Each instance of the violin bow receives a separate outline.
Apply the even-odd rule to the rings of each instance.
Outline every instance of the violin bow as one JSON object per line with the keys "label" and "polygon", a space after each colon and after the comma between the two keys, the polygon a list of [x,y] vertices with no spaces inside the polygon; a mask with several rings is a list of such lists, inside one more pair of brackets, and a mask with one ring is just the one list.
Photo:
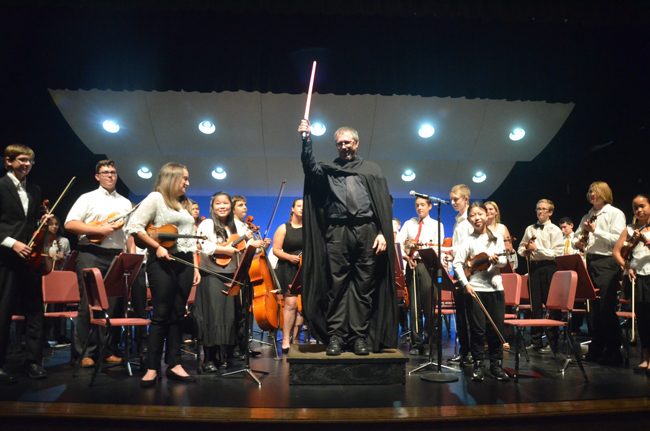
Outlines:
{"label": "violin bow", "polygon": [[243,286],[243,283],[234,280],[214,271],[205,268],[201,268],[195,265],[194,264],[183,259],[178,258],[174,256],[170,255],[170,260],[178,262],[198,270],[208,273],[217,277],[224,281],[234,283]]}
{"label": "violin bow", "polygon": [[[55,202],[46,213],[47,216],[51,215],[63,197],[67,192],[73,183],[76,179],[76,176],[73,176],[68,183]],[[29,248],[32,246],[38,234],[43,227],[47,223],[47,219],[43,219],[40,223],[37,229],[34,233],[28,244]]]}
{"label": "violin bow", "polygon": [[508,349],[510,346],[505,339],[497,327],[496,324],[483,304],[478,295],[474,290],[471,295],[475,300],[488,320],[495,332],[499,338],[504,348]]}

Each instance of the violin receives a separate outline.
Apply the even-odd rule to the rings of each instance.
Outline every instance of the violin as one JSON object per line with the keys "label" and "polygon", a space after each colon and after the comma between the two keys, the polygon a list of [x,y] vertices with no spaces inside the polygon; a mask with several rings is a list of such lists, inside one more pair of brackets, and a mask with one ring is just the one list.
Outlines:
{"label": "violin", "polygon": [[[47,221],[45,218],[40,224],[38,228],[34,233],[28,245],[31,249],[30,255],[28,258],[28,265],[31,270],[44,274],[47,274],[52,271],[52,265],[46,265],[45,257],[48,255],[44,253],[44,249],[47,232]],[[49,200],[45,198],[40,207],[42,216],[50,213],[49,206]]]}
{"label": "violin", "polygon": [[529,245],[536,240],[536,236],[533,235],[526,243],[525,248],[524,255],[525,253],[526,258],[528,258],[532,252],[533,251],[528,249]]}
{"label": "violin", "polygon": [[627,267],[632,258],[632,252],[639,243],[643,241],[646,246],[650,247],[650,242],[646,242],[643,234],[640,233],[640,231],[646,228],[650,227],[650,224],[647,224],[639,229],[639,235],[635,236],[628,236],[623,245],[620,251],[621,256],[625,262]]}
{"label": "violin", "polygon": [[[146,231],[149,236],[157,241],[159,245],[167,249],[172,248],[176,243],[178,239],[185,238],[190,238],[194,239],[207,240],[207,237],[203,235],[183,234],[179,234],[177,226],[172,224],[168,224],[157,226],[151,224],[146,227]],[[143,245],[138,244],[143,248]]]}
{"label": "violin", "polygon": [[[583,244],[584,244],[583,249],[587,246],[589,239],[590,232],[586,230],[583,227],[579,241]],[[588,223],[594,223],[596,220],[599,214],[594,214],[585,222]]]}
{"label": "violin", "polygon": [[[262,249],[262,251],[255,256],[250,266],[249,273],[250,281],[253,287],[253,296],[252,305],[254,317],[259,327],[264,331],[271,331],[282,327],[282,315],[279,302],[275,294],[281,292],[280,284],[266,254],[266,250]],[[254,216],[246,216],[246,222],[249,228],[258,239],[262,239],[259,233],[259,226],[253,225]]]}
{"label": "violin", "polygon": [[[246,236],[240,236],[237,234],[232,234],[222,246],[231,246],[235,248],[241,252],[246,248]],[[233,257],[225,254],[215,254],[211,256],[211,258],[215,264],[225,268],[231,262]]]}
{"label": "violin", "polygon": [[395,274],[394,281],[396,289],[396,295],[398,300],[403,303],[405,307],[409,308],[409,301],[408,290],[404,273],[403,262],[400,244],[396,242],[395,244],[395,257],[394,270]]}
{"label": "violin", "polygon": [[[487,270],[491,264],[490,257],[486,252],[482,252],[473,257],[468,257],[464,265],[464,270],[465,274],[468,279],[474,273]],[[512,251],[506,251],[496,254],[496,256],[506,256],[514,254],[514,250]]]}
{"label": "violin", "polygon": [[[92,221],[87,224],[94,226],[99,226],[117,223],[116,229],[121,228],[124,224],[126,218],[138,208],[139,204],[134,206],[131,210],[121,215],[119,212],[114,212],[108,215],[104,220]],[[101,244],[106,237],[106,235],[98,234],[88,234],[87,237],[91,243],[97,245]]]}

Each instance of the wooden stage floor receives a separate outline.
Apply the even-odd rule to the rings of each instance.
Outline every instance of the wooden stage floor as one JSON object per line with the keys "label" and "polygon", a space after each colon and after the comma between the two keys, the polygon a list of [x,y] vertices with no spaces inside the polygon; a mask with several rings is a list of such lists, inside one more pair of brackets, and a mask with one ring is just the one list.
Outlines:
{"label": "wooden stage floor", "polygon": [[[18,356],[7,367],[15,369],[19,379],[18,385],[0,386],[0,422],[10,427],[2,429],[60,429],[81,425],[101,429],[202,429],[215,429],[215,425],[238,429],[250,429],[263,426],[267,429],[290,429],[307,426],[311,429],[386,429],[523,429],[572,429],[587,426],[647,429],[650,424],[650,377],[633,373],[630,369],[586,364],[589,382],[585,383],[578,367],[572,364],[564,375],[557,372],[558,365],[550,354],[530,353],[531,362],[526,364],[522,357],[522,371],[532,371],[537,377],[522,377],[519,382],[501,383],[489,378],[482,383],[472,382],[468,372],[458,373],[459,381],[445,384],[422,381],[420,373],[406,376],[406,385],[349,386],[345,385],[289,385],[289,366],[286,359],[274,360],[270,347],[262,347],[262,357],[251,360],[251,369],[269,372],[261,377],[262,387],[243,374],[232,376],[201,375],[195,384],[170,383],[164,378],[154,389],[139,388],[139,376],[129,377],[123,368],[115,368],[99,374],[93,388],[88,387],[91,370],[84,369],[74,378],[69,363],[69,349],[55,350],[45,363],[50,374],[47,380],[33,381],[18,373]],[[408,372],[424,361],[425,357],[412,357],[406,367]],[[444,358],[452,355],[454,347],[445,342]],[[506,354],[504,366],[514,366],[513,355]],[[195,373],[192,357],[186,356],[187,368]]]}

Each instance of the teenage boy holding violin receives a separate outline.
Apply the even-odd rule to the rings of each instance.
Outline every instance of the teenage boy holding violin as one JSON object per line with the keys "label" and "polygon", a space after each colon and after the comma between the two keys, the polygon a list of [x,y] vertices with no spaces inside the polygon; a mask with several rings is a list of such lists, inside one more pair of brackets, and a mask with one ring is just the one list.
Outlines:
{"label": "teenage boy holding violin", "polygon": [[17,380],[4,369],[9,339],[10,326],[16,298],[20,300],[26,323],[26,353],[24,367],[29,377],[35,379],[47,378],[47,373],[42,366],[43,330],[43,307],[40,283],[40,274],[29,267],[27,262],[33,250],[28,244],[37,226],[39,208],[41,204],[41,193],[39,187],[25,181],[34,164],[35,153],[31,148],[21,144],[9,144],[4,151],[4,164],[7,174],[0,179],[0,362],[0,383],[11,384]]}
{"label": "teenage boy holding violin", "polygon": [[[104,277],[114,257],[127,250],[127,236],[122,228],[124,219],[111,223],[106,221],[127,213],[133,208],[131,202],[116,191],[116,185],[118,177],[114,161],[110,160],[102,160],[97,163],[95,177],[99,184],[97,189],[80,196],[69,211],[64,226],[66,230],[79,236],[76,268],[78,276],[81,299],[74,334],[74,343],[76,355],[80,355],[88,337],[90,326],[87,298],[83,282],[83,269],[97,267]],[[104,361],[110,364],[122,363],[122,359],[116,355],[119,338],[119,328],[115,328]],[[97,347],[95,340],[88,340],[88,345],[81,363],[81,367],[93,367],[97,358],[93,358]],[[121,309],[122,298],[110,298],[110,314],[113,318]],[[135,252],[135,245],[132,238],[128,239],[128,252]]]}

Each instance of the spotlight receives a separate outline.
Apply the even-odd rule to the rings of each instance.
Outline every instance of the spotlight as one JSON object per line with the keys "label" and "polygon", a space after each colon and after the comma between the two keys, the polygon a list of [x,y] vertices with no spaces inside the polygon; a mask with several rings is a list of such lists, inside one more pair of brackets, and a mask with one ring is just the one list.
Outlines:
{"label": "spotlight", "polygon": [[148,167],[144,166],[142,166],[139,170],[138,168],[137,175],[141,178],[145,179],[149,179],[152,177],[152,173],[150,169]]}
{"label": "spotlight", "polygon": [[510,140],[514,141],[518,141],[524,138],[524,137],[526,133],[524,129],[519,127],[517,127],[512,130],[509,135]]}
{"label": "spotlight", "polygon": [[418,133],[420,137],[426,139],[432,137],[435,133],[435,129],[432,125],[427,123],[428,124],[422,124],[419,129]]}
{"label": "spotlight", "polygon": [[321,136],[325,134],[326,132],[326,127],[323,123],[319,122],[313,122],[311,126],[311,133],[315,136]]}
{"label": "spotlight", "polygon": [[102,124],[103,129],[108,132],[113,134],[119,132],[120,128],[120,126],[116,121],[112,120],[104,120]]}
{"label": "spotlight", "polygon": [[413,170],[409,169],[407,169],[402,173],[401,178],[402,180],[406,182],[410,182],[414,180],[416,177],[416,175]]}
{"label": "spotlight", "polygon": [[477,170],[472,178],[472,181],[475,183],[480,183],[484,182],[487,178],[486,174],[482,171],[479,170],[478,172]]}
{"label": "spotlight", "polygon": [[208,135],[214,133],[216,129],[216,127],[214,123],[208,120],[204,120],[199,123],[198,127],[201,132]]}
{"label": "spotlight", "polygon": [[223,167],[219,166],[218,165],[211,173],[212,177],[218,180],[222,180],[226,178],[227,174]]}

